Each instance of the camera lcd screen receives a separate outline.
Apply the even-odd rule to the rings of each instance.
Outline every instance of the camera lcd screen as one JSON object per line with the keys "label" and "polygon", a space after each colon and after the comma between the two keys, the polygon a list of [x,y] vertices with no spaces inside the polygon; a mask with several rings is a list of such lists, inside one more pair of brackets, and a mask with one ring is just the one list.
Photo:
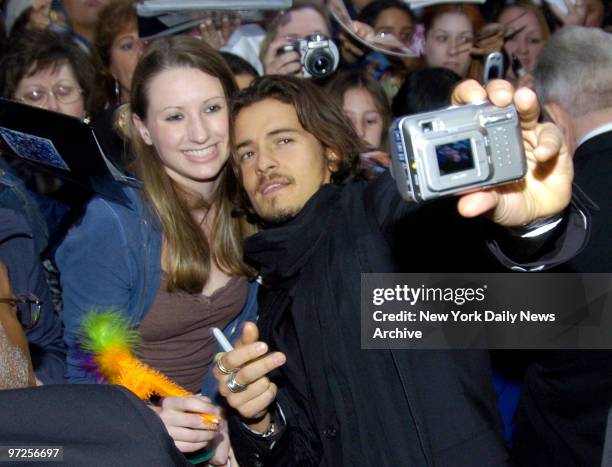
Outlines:
{"label": "camera lcd screen", "polygon": [[440,145],[435,147],[440,175],[447,175],[474,168],[474,161],[470,139],[466,139]]}

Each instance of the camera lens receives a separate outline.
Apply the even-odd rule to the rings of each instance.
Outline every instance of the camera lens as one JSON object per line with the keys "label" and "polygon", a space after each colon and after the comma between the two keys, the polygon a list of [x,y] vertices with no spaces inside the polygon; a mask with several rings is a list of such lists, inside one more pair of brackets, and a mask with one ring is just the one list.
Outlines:
{"label": "camera lens", "polygon": [[309,69],[312,76],[322,77],[327,75],[333,71],[333,60],[326,54],[318,54],[313,56],[309,62]]}

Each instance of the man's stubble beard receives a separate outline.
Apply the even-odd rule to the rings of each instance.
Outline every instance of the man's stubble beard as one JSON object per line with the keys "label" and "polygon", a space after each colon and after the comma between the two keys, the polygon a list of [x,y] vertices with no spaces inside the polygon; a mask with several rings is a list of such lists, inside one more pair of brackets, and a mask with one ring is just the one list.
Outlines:
{"label": "man's stubble beard", "polygon": [[273,225],[282,224],[290,221],[294,219],[301,211],[302,207],[298,208],[286,208],[266,216],[261,216],[265,223],[269,225]]}
{"label": "man's stubble beard", "polygon": [[304,207],[312,197],[316,195],[321,188],[327,184],[323,182],[319,187],[306,202],[305,204],[299,207],[288,207],[281,210],[265,216],[259,216],[266,224],[271,225],[276,225],[285,223],[290,221],[297,217]]}

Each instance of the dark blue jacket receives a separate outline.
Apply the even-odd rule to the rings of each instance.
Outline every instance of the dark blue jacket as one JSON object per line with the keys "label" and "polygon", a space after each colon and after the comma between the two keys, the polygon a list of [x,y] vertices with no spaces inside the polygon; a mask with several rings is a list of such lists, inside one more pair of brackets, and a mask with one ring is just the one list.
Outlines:
{"label": "dark blue jacket", "polygon": [[29,189],[22,179],[18,177],[6,163],[0,157],[0,207],[14,210],[25,217],[34,241],[36,250],[39,255],[43,253],[52,239],[57,240],[63,232],[61,227],[68,217],[70,208],[52,197],[40,194]]}
{"label": "dark blue jacket", "polygon": [[45,384],[53,383],[58,384],[64,382],[65,357],[65,350],[62,338],[62,328],[60,318],[56,313],[52,304],[45,276],[29,225],[21,214],[10,209],[0,208],[0,261],[4,262],[7,267],[14,295],[32,293],[42,300],[43,304],[39,321],[32,329],[26,331],[36,375]]}

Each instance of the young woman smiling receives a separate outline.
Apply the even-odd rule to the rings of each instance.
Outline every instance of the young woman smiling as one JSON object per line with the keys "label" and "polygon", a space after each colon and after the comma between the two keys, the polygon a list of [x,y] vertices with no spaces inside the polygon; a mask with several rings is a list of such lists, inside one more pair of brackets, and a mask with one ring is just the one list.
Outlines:
{"label": "young woman smiling", "polygon": [[[237,89],[231,73],[220,55],[198,39],[184,36],[158,40],[148,48],[135,70],[130,97],[132,132],[131,142],[135,157],[136,171],[142,181],[142,190],[124,189],[131,205],[125,206],[97,197],[90,203],[80,224],[73,229],[59,249],[57,258],[61,273],[65,305],[64,318],[68,351],[68,378],[74,382],[96,382],[79,367],[78,333],[83,316],[91,309],[113,309],[121,311],[137,326],[142,340],[137,353],[142,359],[194,393],[202,392],[212,396],[214,391],[203,382],[216,350],[210,327],[226,329],[229,337],[239,333],[241,321],[255,315],[255,285],[249,285],[251,270],[242,262],[242,240],[250,231],[249,226],[233,217],[229,194],[234,187],[233,175],[225,166],[229,155],[228,138],[228,98]],[[219,410],[201,395],[183,398],[165,398],[156,409],[178,448],[184,452],[193,452],[225,439],[216,451],[215,464],[223,465],[227,458],[227,437],[205,428],[199,416],[189,412],[214,412]]]}

